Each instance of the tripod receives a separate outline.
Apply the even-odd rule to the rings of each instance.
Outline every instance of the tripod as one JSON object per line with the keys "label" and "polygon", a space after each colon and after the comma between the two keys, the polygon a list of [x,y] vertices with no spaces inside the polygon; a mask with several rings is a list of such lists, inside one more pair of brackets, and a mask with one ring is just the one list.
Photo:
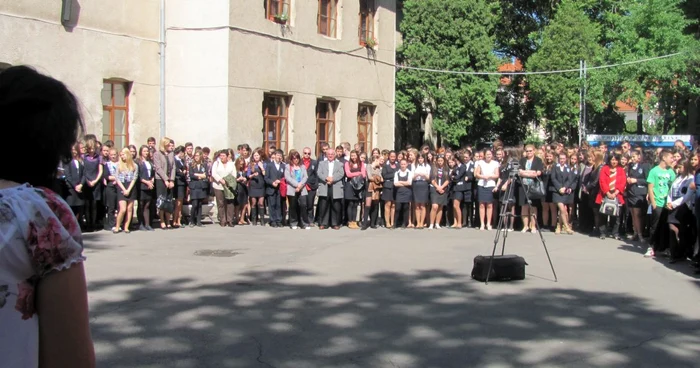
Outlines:
{"label": "tripod", "polygon": [[[506,243],[508,235],[507,226],[511,219],[524,216],[516,216],[508,211],[508,206],[514,199],[514,189],[518,181],[523,186],[522,179],[517,176],[515,171],[509,174],[509,182],[504,199],[502,200],[501,207],[499,214],[499,220],[496,232],[492,254],[489,264],[488,271],[486,277],[485,283],[488,284],[489,278],[493,268],[493,260],[495,256],[499,241],[502,239],[501,256],[504,255]],[[541,232],[535,214],[534,221],[536,230],[539,236],[549,262],[554,278],[557,283],[557,278],[550,255],[546,246],[545,240]],[[532,201],[529,196],[529,190],[525,188],[524,192],[529,209],[530,216],[536,208],[532,206]]]}

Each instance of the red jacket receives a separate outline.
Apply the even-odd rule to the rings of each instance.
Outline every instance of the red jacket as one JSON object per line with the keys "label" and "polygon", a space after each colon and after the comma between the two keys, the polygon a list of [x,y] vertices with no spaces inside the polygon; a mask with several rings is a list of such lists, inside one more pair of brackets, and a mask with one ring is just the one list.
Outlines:
{"label": "red jacket", "polygon": [[[596,198],[596,204],[601,204],[603,199],[603,195],[606,195],[610,190],[610,168],[607,164],[601,169],[599,178],[600,190]],[[618,191],[617,199],[620,205],[625,204],[623,195],[625,191],[627,183],[626,184],[627,179],[626,174],[623,167],[618,165],[616,173],[615,187]]]}

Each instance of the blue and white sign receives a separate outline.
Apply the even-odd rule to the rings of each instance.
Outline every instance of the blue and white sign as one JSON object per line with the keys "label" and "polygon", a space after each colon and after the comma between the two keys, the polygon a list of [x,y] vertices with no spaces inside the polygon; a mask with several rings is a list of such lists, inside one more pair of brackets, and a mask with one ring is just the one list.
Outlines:
{"label": "blue and white sign", "polygon": [[587,142],[592,146],[597,146],[601,143],[607,143],[609,147],[615,147],[621,145],[622,142],[626,140],[630,142],[633,146],[652,147],[673,147],[676,141],[681,140],[686,147],[691,147],[691,135],[606,135],[602,135],[590,134],[586,136]]}

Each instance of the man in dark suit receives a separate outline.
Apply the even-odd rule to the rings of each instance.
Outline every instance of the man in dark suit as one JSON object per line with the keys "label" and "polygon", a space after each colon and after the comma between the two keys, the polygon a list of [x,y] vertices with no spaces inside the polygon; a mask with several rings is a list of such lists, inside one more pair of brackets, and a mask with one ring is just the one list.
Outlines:
{"label": "man in dark suit", "polygon": [[270,225],[272,227],[282,227],[282,216],[280,188],[280,183],[284,176],[285,164],[281,162],[282,153],[280,150],[276,150],[272,155],[272,161],[267,165],[265,174],[266,192],[266,197],[269,209]]}

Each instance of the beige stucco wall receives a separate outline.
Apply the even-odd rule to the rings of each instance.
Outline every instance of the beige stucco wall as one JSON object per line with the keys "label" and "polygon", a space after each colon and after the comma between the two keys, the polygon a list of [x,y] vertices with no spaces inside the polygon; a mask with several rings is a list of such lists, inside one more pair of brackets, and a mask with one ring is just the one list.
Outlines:
{"label": "beige stucco wall", "polygon": [[[284,92],[293,96],[289,112],[289,148],[313,147],[316,141],[315,108],[317,98],[327,97],[337,99],[335,143],[357,141],[357,109],[359,102],[376,105],[372,140],[375,147],[392,148],[394,131],[394,67],[374,61],[393,63],[395,56],[395,0],[378,0],[374,31],[379,44],[372,54],[359,45],[357,31],[359,20],[359,1],[339,0],[338,39],[332,39],[318,34],[316,30],[317,2],[293,0],[290,25],[282,26],[266,20],[261,0],[167,0],[166,5],[166,134],[180,144],[189,141],[214,148],[234,147],[238,143],[262,144],[262,101],[265,92]],[[65,82],[81,100],[88,133],[102,134],[102,106],[100,94],[104,79],[117,78],[133,82],[130,98],[130,144],[144,144],[147,136],[160,136],[159,54],[160,0],[124,0],[118,1],[74,0],[74,27],[66,28],[61,23],[61,1],[23,0],[0,2],[0,63],[32,65],[41,71]]]}
{"label": "beige stucco wall", "polygon": [[178,145],[190,141],[197,145],[221,148],[230,146],[228,137],[227,124],[229,117],[228,58],[230,45],[228,28],[213,29],[228,24],[229,0],[209,0],[204,3],[190,0],[168,0],[166,8],[166,24],[168,28],[166,36],[166,135],[175,140]]}
{"label": "beige stucco wall", "polygon": [[102,136],[102,111],[101,94],[103,79],[120,78],[134,83],[130,97],[130,124],[129,128],[131,143],[138,144],[145,141],[149,135],[158,136],[159,111],[158,70],[159,0],[125,0],[117,1],[79,0],[79,8],[74,8],[75,27],[67,30],[61,23],[61,1],[23,0],[21,1],[0,1],[0,62],[14,65],[25,64],[65,82],[81,101],[87,131]]}
{"label": "beige stucco wall", "polygon": [[[317,98],[330,97],[338,100],[336,123],[336,144],[346,140],[354,144],[357,140],[357,104],[370,103],[375,106],[373,146],[393,148],[394,123],[394,68],[368,59],[368,51],[359,45],[357,30],[359,19],[359,1],[340,0],[339,40],[316,34],[316,1],[310,6],[305,1],[293,0],[290,25],[284,27],[266,19],[261,0],[211,0],[205,4],[184,0],[170,0],[167,4],[167,93],[167,134],[177,141],[188,140],[195,144],[215,148],[234,147],[241,142],[254,146],[261,145],[263,136],[262,100],[266,92],[283,92],[293,96],[289,112],[289,149],[316,145],[315,108]],[[378,8],[375,25],[375,33],[379,44],[372,58],[390,63],[394,61],[395,9],[394,1],[377,1]]]}
{"label": "beige stucco wall", "polygon": [[317,33],[317,4],[298,0],[293,0],[289,26],[282,26],[266,19],[260,0],[237,1],[231,10],[231,39],[229,75],[232,90],[229,129],[233,143],[248,142],[254,146],[261,145],[263,137],[261,107],[264,92],[285,92],[293,96],[289,126],[290,140],[288,148],[314,147],[316,140],[315,106],[318,98],[330,97],[338,100],[335,142],[349,141],[352,145],[357,142],[357,110],[359,102],[375,104],[373,147],[393,148],[394,126],[394,70],[392,66],[374,62],[371,58],[393,64],[395,56],[395,1],[376,0],[375,35],[378,41],[374,55],[369,55],[367,50],[359,45],[358,33],[359,17],[359,1],[339,0],[339,39],[333,39]]}

